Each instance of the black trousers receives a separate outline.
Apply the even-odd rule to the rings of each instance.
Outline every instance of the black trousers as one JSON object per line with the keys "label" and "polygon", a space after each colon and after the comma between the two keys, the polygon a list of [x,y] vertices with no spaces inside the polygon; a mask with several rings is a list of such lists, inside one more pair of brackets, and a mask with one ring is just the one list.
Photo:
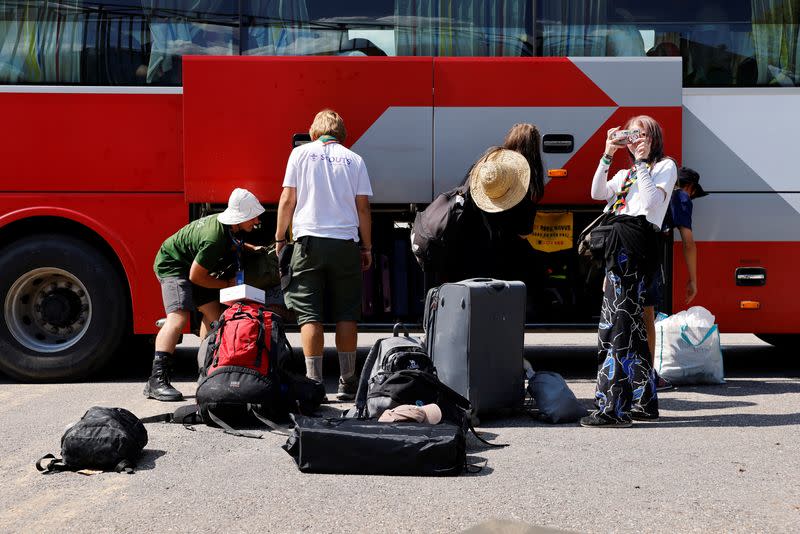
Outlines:
{"label": "black trousers", "polygon": [[643,319],[643,305],[649,279],[624,248],[617,253],[613,268],[606,270],[606,281],[598,333],[598,359],[599,363],[595,399],[595,415],[617,421],[629,421],[632,406],[654,416],[658,415],[655,372],[651,363],[652,359],[647,342],[647,333]]}

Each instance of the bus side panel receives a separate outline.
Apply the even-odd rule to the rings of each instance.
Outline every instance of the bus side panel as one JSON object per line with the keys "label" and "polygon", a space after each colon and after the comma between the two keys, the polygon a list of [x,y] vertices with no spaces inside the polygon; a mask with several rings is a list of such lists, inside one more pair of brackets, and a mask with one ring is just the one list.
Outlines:
{"label": "bus side panel", "polygon": [[[798,318],[800,314],[800,294],[796,267],[800,262],[800,242],[743,242],[701,242],[697,244],[698,264],[698,295],[689,306],[703,306],[714,314],[722,332],[761,333],[798,333]],[[684,261],[681,242],[676,241],[673,250],[673,311],[686,309],[685,299],[688,276]],[[738,267],[761,267],[766,269],[766,284],[762,286],[736,286],[735,272]],[[755,301],[761,303],[758,310],[741,309],[740,301]]]}
{"label": "bus side panel", "polygon": [[[506,132],[517,122],[535,123],[543,137],[552,134],[571,135],[574,141],[573,151],[565,153],[545,152],[543,156],[545,169],[566,168],[567,176],[552,179],[546,187],[543,204],[593,204],[589,194],[592,178],[603,150],[608,128],[624,125],[628,119],[641,114],[651,115],[661,123],[665,133],[664,152],[680,161],[681,154],[681,114],[680,61],[670,58],[666,61],[653,61],[636,58],[434,58],[435,112],[434,117],[435,153],[434,193],[445,191],[459,184],[472,164],[487,147],[501,144]],[[621,154],[615,160],[612,173],[629,164],[628,159]],[[641,90],[630,91],[631,78],[644,81]]]}
{"label": "bus side panel", "polygon": [[3,164],[0,173],[0,189],[7,191],[51,191],[176,192],[182,190],[181,113],[181,94],[94,94],[87,92],[60,93],[58,87],[47,93],[26,93],[23,86],[18,93],[0,93],[0,107],[3,111],[4,124],[13,126],[0,129],[0,145]]}
{"label": "bus side panel", "polygon": [[[246,187],[266,203],[277,203],[294,133],[306,133],[316,113],[327,107],[342,114],[347,130],[346,146],[367,142],[363,156],[370,171],[376,202],[406,201],[390,197],[400,179],[405,192],[423,196],[419,200],[430,200],[432,176],[432,58],[324,57],[188,57],[183,60],[185,151],[185,191],[189,202],[225,202],[234,187]],[[414,166],[412,172],[402,173],[404,162]],[[370,166],[377,159],[383,160],[381,165]],[[393,189],[387,182],[396,182]],[[410,115],[402,116],[406,108]]]}
{"label": "bus side panel", "polygon": [[[63,194],[58,196],[29,194],[5,194],[0,197],[0,227],[18,220],[34,217],[57,217],[70,219],[87,227],[99,235],[113,250],[123,267],[129,285],[133,311],[133,327],[135,333],[155,333],[155,321],[164,315],[159,284],[153,271],[153,265],[156,254],[163,240],[188,222],[188,210],[181,194],[80,194]],[[60,229],[55,224],[51,231],[56,234]]]}

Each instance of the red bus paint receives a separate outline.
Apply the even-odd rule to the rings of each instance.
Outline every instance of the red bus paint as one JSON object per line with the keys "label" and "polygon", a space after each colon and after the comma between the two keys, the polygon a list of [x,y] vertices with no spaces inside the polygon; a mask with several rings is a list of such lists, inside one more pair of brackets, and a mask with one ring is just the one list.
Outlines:
{"label": "red bus paint", "polygon": [[[188,222],[188,210],[182,195],[177,193],[80,193],[68,194],[64,193],[16,194],[3,193],[0,197],[0,228],[15,222],[42,217],[50,217],[72,221],[81,224],[102,238],[114,252],[124,270],[132,301],[134,332],[145,333],[154,332],[154,320],[164,315],[158,282],[154,275],[152,267],[156,253],[164,239]],[[52,224],[48,231],[59,231],[58,224]],[[135,224],[130,223],[135,213]]]}
{"label": "red bus paint", "polygon": [[432,58],[349,58],[343,62],[341,58],[294,57],[284,58],[242,57],[193,57],[184,60],[184,136],[186,193],[188,202],[225,202],[231,190],[236,187],[248,188],[265,203],[277,203],[291,144],[292,134],[306,132],[316,112],[325,108],[336,109],[347,121],[347,145],[354,144],[389,106],[432,106]]}

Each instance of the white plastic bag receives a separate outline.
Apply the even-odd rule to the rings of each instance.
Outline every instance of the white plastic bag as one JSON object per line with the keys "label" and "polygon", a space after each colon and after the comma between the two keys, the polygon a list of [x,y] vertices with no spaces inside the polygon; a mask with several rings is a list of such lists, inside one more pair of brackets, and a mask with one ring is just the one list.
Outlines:
{"label": "white plastic bag", "polygon": [[714,316],[704,308],[697,306],[656,322],[655,366],[658,374],[676,384],[719,384],[724,383],[723,359],[720,342],[719,329],[714,323]]}

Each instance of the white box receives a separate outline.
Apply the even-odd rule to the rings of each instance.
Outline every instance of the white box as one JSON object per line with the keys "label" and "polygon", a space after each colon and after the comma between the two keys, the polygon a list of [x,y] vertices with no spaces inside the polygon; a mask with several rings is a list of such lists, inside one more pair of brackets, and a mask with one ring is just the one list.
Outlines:
{"label": "white box", "polygon": [[265,302],[265,294],[264,290],[245,284],[240,284],[240,285],[224,288],[220,290],[220,302],[224,304],[229,305],[237,301],[246,300],[253,301],[262,304]]}

